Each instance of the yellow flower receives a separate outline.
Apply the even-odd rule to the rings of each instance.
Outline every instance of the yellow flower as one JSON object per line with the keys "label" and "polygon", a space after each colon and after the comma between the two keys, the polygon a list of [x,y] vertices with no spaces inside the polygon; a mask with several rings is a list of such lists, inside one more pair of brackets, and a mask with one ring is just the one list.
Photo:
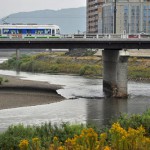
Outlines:
{"label": "yellow flower", "polygon": [[105,133],[101,133],[100,136],[101,139],[106,139],[107,138],[107,134]]}
{"label": "yellow flower", "polygon": [[34,138],[33,137],[32,142],[35,143],[39,142],[39,138]]}
{"label": "yellow flower", "polygon": [[69,138],[64,142],[69,143],[71,143],[71,139]]}
{"label": "yellow flower", "polygon": [[60,150],[65,150],[64,147],[61,146],[57,149]]}
{"label": "yellow flower", "polygon": [[108,146],[105,146],[104,150],[110,150],[112,149]]}
{"label": "yellow flower", "polygon": [[54,141],[58,141],[58,137],[57,139],[56,135],[53,139]]}
{"label": "yellow flower", "polygon": [[146,132],[142,125],[136,129],[140,132],[139,133],[145,134],[144,133]]}
{"label": "yellow flower", "polygon": [[118,122],[116,123],[114,123],[109,131],[111,134],[116,133],[122,136],[126,136],[125,137],[127,136],[127,131],[122,128]]}
{"label": "yellow flower", "polygon": [[29,143],[28,140],[24,140],[26,139],[22,140],[21,141],[19,145],[20,149],[21,150],[27,150],[28,148]]}

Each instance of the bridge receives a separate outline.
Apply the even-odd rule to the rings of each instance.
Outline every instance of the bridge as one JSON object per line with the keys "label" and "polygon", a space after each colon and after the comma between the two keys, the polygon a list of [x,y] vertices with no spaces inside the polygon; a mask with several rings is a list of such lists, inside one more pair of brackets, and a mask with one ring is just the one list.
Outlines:
{"label": "bridge", "polygon": [[149,49],[150,47],[150,39],[65,39],[59,38],[61,39],[0,39],[0,49],[18,49],[22,48],[22,49],[26,48],[35,49],[43,49],[52,48],[61,49],[80,48],[91,48],[110,49]]}
{"label": "bridge", "polygon": [[22,48],[39,49],[46,49],[50,48],[63,49],[84,48],[91,48],[110,49],[108,50],[115,49],[149,49],[150,47],[150,35],[143,35],[145,36],[139,35],[132,35],[112,34],[100,35],[102,34],[91,34],[87,35],[83,34],[77,34],[73,35],[61,35],[60,38],[48,38],[41,35],[41,36],[45,38],[40,38],[37,36],[30,38],[30,35],[28,38],[24,38],[22,35],[22,38],[17,38],[17,36],[11,36],[10,34],[8,38],[0,38],[0,49],[18,49]]}
{"label": "bridge", "polygon": [[150,37],[142,38],[139,36],[135,38],[128,38],[130,37],[120,35],[120,37],[117,36],[113,37],[112,35],[104,36],[97,35],[89,37],[82,35],[74,36],[76,35],[72,35],[70,36],[65,36],[58,38],[49,38],[51,39],[43,38],[25,38],[27,39],[21,38],[12,38],[12,37],[4,39],[0,39],[0,49],[52,49],[50,48],[59,49],[57,48],[61,49],[88,48],[97,48],[104,49],[103,52],[103,63],[104,67],[103,72],[103,90],[106,94],[107,96],[116,97],[127,97],[128,95],[127,84],[127,66],[129,54],[126,50],[129,49],[150,49]]}

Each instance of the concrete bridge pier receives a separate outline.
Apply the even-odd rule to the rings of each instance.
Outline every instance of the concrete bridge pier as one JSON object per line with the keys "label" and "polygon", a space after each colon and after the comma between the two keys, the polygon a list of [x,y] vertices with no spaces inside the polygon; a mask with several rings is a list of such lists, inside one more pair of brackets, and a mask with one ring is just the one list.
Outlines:
{"label": "concrete bridge pier", "polygon": [[19,66],[20,53],[20,50],[18,49],[16,49],[16,70],[18,73],[20,69]]}
{"label": "concrete bridge pier", "polygon": [[16,49],[16,59],[19,60],[20,56],[20,50],[18,49]]}
{"label": "concrete bridge pier", "polygon": [[127,87],[127,66],[129,54],[127,51],[121,50],[110,50],[106,49],[102,51],[103,61],[103,90],[106,96],[110,97],[123,98],[127,97],[128,96]]}

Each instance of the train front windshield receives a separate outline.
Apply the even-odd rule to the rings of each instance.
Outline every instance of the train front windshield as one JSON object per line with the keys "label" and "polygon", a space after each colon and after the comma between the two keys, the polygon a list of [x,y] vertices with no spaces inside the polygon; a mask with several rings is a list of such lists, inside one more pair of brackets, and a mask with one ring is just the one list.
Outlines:
{"label": "train front windshield", "polygon": [[60,34],[60,29],[56,29],[56,34]]}

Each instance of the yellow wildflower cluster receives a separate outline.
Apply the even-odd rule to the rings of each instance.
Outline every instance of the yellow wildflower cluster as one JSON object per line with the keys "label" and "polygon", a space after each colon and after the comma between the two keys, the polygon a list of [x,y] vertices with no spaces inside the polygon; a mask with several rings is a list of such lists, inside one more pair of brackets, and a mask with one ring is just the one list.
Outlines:
{"label": "yellow wildflower cluster", "polygon": [[110,131],[111,134],[115,133],[121,136],[125,136],[126,138],[127,134],[126,130],[125,130],[121,127],[119,123],[114,123],[111,128]]}
{"label": "yellow wildflower cluster", "polygon": [[105,146],[104,150],[110,150],[112,149],[108,146]]}
{"label": "yellow wildflower cluster", "polygon": [[40,141],[39,138],[33,138],[32,141],[34,143],[38,143]]}
{"label": "yellow wildflower cluster", "polygon": [[38,138],[33,138],[32,141],[32,149],[40,150],[40,139]]}
{"label": "yellow wildflower cluster", "polygon": [[[150,138],[145,136],[145,130],[141,125],[140,127],[136,129],[130,128],[127,130],[123,129],[120,125],[119,123],[114,123],[108,133],[103,133],[98,136],[98,134],[91,128],[83,129],[80,135],[74,135],[74,137],[72,138],[68,138],[65,142],[63,145],[59,140],[58,137],[54,137],[47,150],[150,150]],[[32,143],[31,149],[40,150],[42,150],[41,143],[39,139],[38,138],[34,138],[33,137],[31,145]],[[29,144],[27,140],[22,140],[19,145],[20,149],[21,150],[30,150],[29,148]]]}
{"label": "yellow wildflower cluster", "polygon": [[67,139],[65,143],[65,148],[67,148],[67,150],[82,150],[80,149],[85,150],[109,150],[108,148],[110,147],[104,147],[105,139],[106,141],[107,136],[104,132],[104,134],[101,134],[101,139],[99,142],[98,138],[98,134],[91,128],[89,128],[87,129],[82,130],[81,134],[79,136],[75,135],[73,139]]}
{"label": "yellow wildflower cluster", "polygon": [[63,147],[61,146],[61,142],[59,142],[59,140],[56,136],[53,138],[53,142],[54,143],[50,144],[49,150],[63,150]]}
{"label": "yellow wildflower cluster", "polygon": [[143,150],[150,150],[150,138],[148,138],[144,136],[145,132],[145,129],[141,126],[138,128],[137,129],[129,128],[127,131],[121,127],[119,123],[114,123],[109,131],[110,133],[111,139],[110,143],[111,141],[111,147],[116,150],[140,150],[138,149]]}
{"label": "yellow wildflower cluster", "polygon": [[28,140],[24,140],[26,139],[22,140],[21,141],[19,145],[20,150],[27,150],[28,148],[29,143]]}

